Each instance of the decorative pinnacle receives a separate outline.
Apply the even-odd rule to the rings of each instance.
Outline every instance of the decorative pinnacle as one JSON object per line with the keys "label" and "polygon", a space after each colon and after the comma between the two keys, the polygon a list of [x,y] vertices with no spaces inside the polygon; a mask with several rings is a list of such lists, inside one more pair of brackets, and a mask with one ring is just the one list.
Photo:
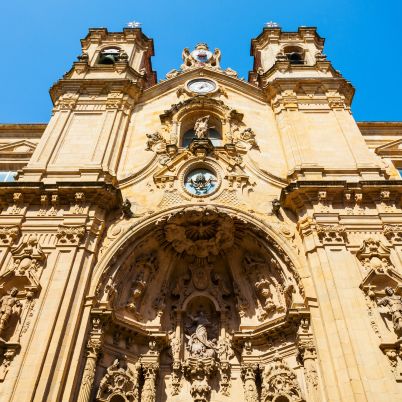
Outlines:
{"label": "decorative pinnacle", "polygon": [[267,28],[278,28],[280,27],[278,23],[271,21],[268,22],[263,25]]}
{"label": "decorative pinnacle", "polygon": [[141,26],[143,24],[137,21],[130,21],[132,22],[128,22],[127,25],[128,28],[140,28]]}

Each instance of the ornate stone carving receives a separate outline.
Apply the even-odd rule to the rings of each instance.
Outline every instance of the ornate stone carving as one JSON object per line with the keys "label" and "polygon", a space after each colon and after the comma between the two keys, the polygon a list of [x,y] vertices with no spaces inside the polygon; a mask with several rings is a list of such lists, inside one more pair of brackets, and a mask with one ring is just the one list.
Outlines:
{"label": "ornate stone carving", "polygon": [[208,114],[207,116],[201,117],[197,119],[194,128],[195,137],[199,139],[207,139],[208,137],[208,129],[213,127],[209,127],[208,122],[210,117]]}
{"label": "ornate stone carving", "polygon": [[384,236],[392,243],[401,243],[402,241],[402,225],[384,225]]}
{"label": "ornate stone carving", "polygon": [[134,265],[133,270],[136,274],[135,278],[132,283],[131,294],[127,307],[135,316],[140,317],[139,310],[144,294],[146,288],[149,283],[152,279],[158,269],[157,259],[155,253],[150,254],[141,256],[136,260]]}
{"label": "ornate stone carving", "polygon": [[219,361],[220,381],[220,385],[221,393],[226,396],[230,396],[230,389],[231,383],[230,379],[231,373],[231,366],[229,362],[234,356],[234,352],[232,348],[232,342],[230,336],[226,335],[221,337],[218,341],[217,350]]}
{"label": "ornate stone carving", "polygon": [[86,232],[85,225],[75,226],[59,225],[58,230],[56,236],[58,240],[58,245],[78,245],[84,237]]}
{"label": "ornate stone carving", "polygon": [[142,365],[138,362],[135,366],[134,372],[127,367],[123,368],[120,359],[115,359],[112,365],[108,367],[105,374],[101,380],[97,394],[97,401],[109,401],[116,395],[123,396],[127,402],[137,402],[139,399],[138,385],[139,381],[139,371]]}
{"label": "ornate stone carving", "polygon": [[0,300],[0,343],[4,342],[3,337],[4,332],[7,328],[8,323],[10,319],[13,315],[18,317],[21,315],[22,305],[18,297],[18,288],[12,288],[10,292],[2,297]]}
{"label": "ornate stone carving", "polygon": [[295,402],[303,401],[302,394],[299,384],[298,384],[296,375],[282,358],[277,354],[274,358],[273,362],[265,367],[262,373],[262,387],[261,400],[265,402],[275,401],[280,396],[286,397],[288,401]]}
{"label": "ornate stone carving", "polygon": [[230,248],[233,244],[234,240],[234,227],[233,220],[226,215],[220,214],[211,208],[199,209],[193,209],[189,208],[177,214],[168,220],[164,228],[165,238],[179,254],[184,253],[201,258],[211,255],[218,255],[220,251]]}
{"label": "ornate stone carving", "polygon": [[317,224],[316,229],[318,236],[322,244],[344,244],[347,240],[346,229],[345,231],[344,227],[338,224],[330,225],[323,225]]}
{"label": "ornate stone carving", "polygon": [[1,226],[0,229],[0,243],[1,245],[12,246],[17,240],[20,235],[20,230],[18,226],[14,225],[15,226]]}
{"label": "ornate stone carving", "polygon": [[362,245],[357,252],[356,256],[359,260],[368,273],[371,269],[377,273],[386,273],[392,266],[390,259],[390,249],[379,240],[371,238],[363,240]]}
{"label": "ornate stone carving", "polygon": [[152,363],[142,363],[142,366],[144,381],[141,394],[141,402],[156,402],[156,385],[157,377],[159,369],[159,364],[155,362]]}
{"label": "ornate stone carving", "polygon": [[85,204],[86,196],[85,198],[85,193],[81,192],[77,192],[76,194],[75,192],[75,204],[72,205],[72,213],[75,214],[81,214],[85,213],[85,208],[86,208]]}
{"label": "ornate stone carving", "polygon": [[386,296],[382,298],[377,302],[379,306],[387,306],[389,310],[389,314],[390,314],[392,318],[393,326],[395,333],[398,337],[398,341],[402,341],[402,297],[396,294],[394,290],[390,286],[385,289]]}
{"label": "ornate stone carving", "polygon": [[270,317],[277,312],[285,312],[286,301],[285,296],[294,289],[291,287],[284,287],[282,283],[283,281],[280,275],[280,271],[275,268],[277,268],[274,259],[269,263],[263,258],[253,255],[246,255],[243,260],[243,268],[246,274],[254,286],[254,290],[256,295],[257,301],[258,319],[262,321]]}
{"label": "ornate stone carving", "polygon": [[243,363],[241,366],[241,375],[243,380],[243,384],[244,392],[245,402],[255,402],[259,400],[257,388],[256,383],[256,376],[258,368],[258,363]]}
{"label": "ornate stone carving", "polygon": [[155,145],[157,150],[160,150],[160,148],[166,145],[166,141],[162,135],[158,132],[155,132],[150,134],[146,134],[147,139],[148,138],[147,142],[147,146],[146,150],[149,151],[153,150]]}
{"label": "ornate stone carving", "polygon": [[104,331],[107,324],[107,317],[100,315],[94,315],[91,319],[91,329],[86,348],[86,358],[80,389],[77,402],[89,402],[90,400],[95,375],[96,365],[101,349],[103,343]]}
{"label": "ornate stone carving", "polygon": [[208,383],[209,378],[216,369],[216,363],[214,359],[210,357],[202,358],[192,357],[192,356],[184,361],[183,366],[183,370],[186,377],[191,383],[190,393],[192,397],[194,402],[207,402],[211,391],[211,387]]}
{"label": "ornate stone carving", "polygon": [[19,351],[21,346],[17,343],[6,343],[8,344],[2,346],[1,359],[0,370],[0,382],[4,381],[9,370],[11,363],[13,360],[15,356]]}
{"label": "ornate stone carving", "polygon": [[27,297],[31,298],[34,294],[39,292],[41,287],[40,286],[39,280],[46,261],[46,257],[39,244],[36,235],[30,235],[27,240],[22,242],[19,246],[15,247],[11,251],[13,258],[8,268],[0,277],[0,289],[6,290],[13,286],[17,288],[21,297]]}
{"label": "ornate stone carving", "polygon": [[10,214],[15,215],[17,215],[21,213],[23,208],[23,194],[21,193],[13,193],[13,204],[10,211]]}

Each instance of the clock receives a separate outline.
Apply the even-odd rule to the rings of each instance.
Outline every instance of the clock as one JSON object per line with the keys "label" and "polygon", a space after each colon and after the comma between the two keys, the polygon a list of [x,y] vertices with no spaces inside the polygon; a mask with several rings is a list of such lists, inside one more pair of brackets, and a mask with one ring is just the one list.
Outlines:
{"label": "clock", "polygon": [[187,87],[189,91],[200,94],[204,94],[212,92],[216,89],[217,86],[215,82],[211,80],[207,79],[203,79],[199,78],[201,79],[195,79],[188,82]]}

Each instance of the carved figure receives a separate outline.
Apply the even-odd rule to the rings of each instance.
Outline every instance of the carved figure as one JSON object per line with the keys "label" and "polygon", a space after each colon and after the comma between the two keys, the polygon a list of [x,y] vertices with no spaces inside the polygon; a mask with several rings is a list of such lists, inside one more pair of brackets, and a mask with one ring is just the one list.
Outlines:
{"label": "carved figure", "polygon": [[18,299],[18,288],[12,288],[9,294],[3,296],[0,300],[0,337],[2,336],[7,326],[9,320],[12,315],[15,314],[19,316],[21,313],[22,305]]}
{"label": "carved figure", "polygon": [[387,306],[392,317],[393,324],[394,330],[400,340],[402,337],[402,297],[395,294],[395,292],[390,286],[385,289],[386,296],[378,301],[378,306]]}
{"label": "carved figure", "polygon": [[152,148],[156,143],[165,141],[162,135],[158,132],[153,132],[155,133],[147,134],[146,135],[148,139],[147,142],[147,146],[146,150],[152,150]]}
{"label": "carved figure", "polygon": [[210,116],[211,115],[206,115],[208,116],[201,117],[197,119],[194,128],[195,136],[199,139],[207,139],[208,137],[208,130],[209,128],[208,123]]}
{"label": "carved figure", "polygon": [[182,56],[183,64],[180,66],[181,70],[185,70],[193,65],[193,61],[192,57],[188,48],[184,48],[182,52]]}
{"label": "carved figure", "polygon": [[172,330],[169,334],[170,344],[172,356],[173,360],[176,361],[180,359],[180,354],[181,344],[180,340]]}
{"label": "carved figure", "polygon": [[221,53],[220,49],[216,48],[215,47],[213,54],[211,58],[211,66],[218,68],[220,68]]}
{"label": "carved figure", "polygon": [[215,357],[216,351],[217,349],[216,340],[209,341],[208,338],[207,326],[211,324],[210,323],[204,312],[200,311],[196,317],[189,316],[192,321],[197,325],[195,332],[191,336],[187,336],[188,340],[187,348],[191,356],[196,357]]}
{"label": "carved figure", "polygon": [[231,343],[230,337],[227,335],[225,337],[221,337],[218,342],[218,355],[219,359],[222,363],[224,361],[228,361],[234,356],[234,352],[232,348]]}
{"label": "carved figure", "polygon": [[144,292],[149,281],[152,276],[157,269],[156,258],[153,254],[149,256],[144,256],[138,259],[135,265],[137,273],[136,279],[134,280],[131,293],[131,297],[130,301],[127,306],[133,313],[138,313],[138,308]]}
{"label": "carved figure", "polygon": [[297,380],[296,374],[292,371],[285,361],[278,355],[276,355],[273,362],[270,365],[266,366],[262,374],[262,396],[261,400],[265,402],[276,400],[280,396],[284,396],[290,401],[302,401],[301,390]]}
{"label": "carved figure", "polygon": [[279,281],[275,272],[272,267],[276,261],[271,261],[270,265],[265,259],[250,255],[246,255],[243,262],[244,269],[247,275],[254,284],[257,301],[258,311],[258,320],[265,320],[273,314],[284,310],[285,295],[282,284]]}
{"label": "carved figure", "polygon": [[135,402],[139,400],[138,387],[138,373],[140,369],[140,363],[138,362],[135,367],[135,374],[128,367],[124,369],[121,365],[120,359],[115,359],[111,366],[108,367],[105,374],[100,383],[97,395],[97,400],[102,401],[109,400],[110,395],[120,395],[124,397],[126,401]]}

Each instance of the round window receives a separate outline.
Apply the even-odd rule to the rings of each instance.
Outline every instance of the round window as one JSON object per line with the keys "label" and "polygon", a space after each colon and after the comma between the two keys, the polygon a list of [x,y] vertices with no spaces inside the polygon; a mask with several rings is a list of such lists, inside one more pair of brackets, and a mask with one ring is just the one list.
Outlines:
{"label": "round window", "polygon": [[212,193],[216,190],[218,186],[218,182],[216,174],[210,170],[205,168],[198,168],[193,170],[192,170],[185,176],[184,181],[184,185],[186,190],[191,194],[197,196],[203,196],[208,195]]}

